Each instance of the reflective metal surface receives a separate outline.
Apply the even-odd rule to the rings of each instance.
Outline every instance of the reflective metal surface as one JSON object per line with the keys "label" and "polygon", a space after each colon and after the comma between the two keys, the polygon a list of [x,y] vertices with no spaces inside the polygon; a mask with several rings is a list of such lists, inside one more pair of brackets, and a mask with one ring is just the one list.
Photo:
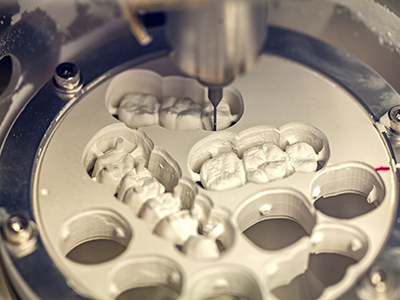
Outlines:
{"label": "reflective metal surface", "polygon": [[172,57],[182,71],[187,74],[209,84],[225,84],[231,81],[236,76],[249,70],[255,63],[266,34],[267,4],[263,1],[256,1],[225,0],[221,1],[212,1],[211,5],[204,6],[200,5],[179,10],[168,12],[167,35],[172,47]]}
{"label": "reflective metal surface", "polygon": [[[389,130],[391,122],[387,113],[393,106],[400,104],[399,96],[382,78],[399,91],[398,71],[400,67],[398,51],[398,34],[395,23],[399,10],[396,2],[366,0],[353,2],[341,1],[282,1],[271,1],[269,19],[271,23],[300,31],[341,48],[346,49],[350,55],[320,42],[303,36],[273,28],[266,49],[268,53],[283,56],[304,64],[333,79],[359,101],[368,112],[375,125],[382,134],[392,153],[391,167],[397,165],[400,149],[399,137]],[[5,136],[9,127],[26,102],[50,79],[56,66],[65,61],[76,61],[84,75],[84,88],[77,98],[94,88],[110,70],[127,62],[132,66],[167,54],[168,48],[162,30],[155,30],[151,32],[156,42],[144,48],[139,47],[121,18],[116,4],[108,1],[82,3],[65,1],[55,12],[50,2],[44,1],[33,4],[23,1],[19,3],[10,1],[0,4],[3,15],[0,32],[0,57],[11,54],[13,70],[9,86],[0,96],[0,110],[2,114],[8,112],[2,120],[1,138]],[[42,151],[41,145],[48,139],[47,132],[57,124],[57,114],[65,109],[75,101],[70,102],[55,92],[51,83],[47,83],[24,110],[10,133],[2,153],[2,182],[1,197],[6,211],[1,211],[2,220],[6,220],[6,215],[19,211],[33,218],[30,202],[31,173],[36,159],[36,151]],[[59,299],[65,294],[68,299],[80,297],[50,260],[40,239],[33,255],[20,260],[4,256],[4,263],[15,268],[9,268],[8,275],[16,285],[16,289],[27,299],[35,299],[31,289],[22,283],[21,274],[28,281],[40,298]],[[342,299],[397,299],[396,282],[400,281],[400,268],[394,262],[399,261],[399,224],[395,221],[392,233],[376,264],[390,269],[387,280],[366,274]],[[41,271],[41,276],[36,276],[24,267],[28,264]],[[46,278],[54,280],[55,285],[47,290]],[[386,22],[383,28],[375,25],[383,18]],[[8,167],[11,161],[18,161],[18,167]],[[370,66],[362,65],[355,57],[361,59]],[[358,8],[372,8],[366,11]],[[2,252],[6,251],[2,243]]]}
{"label": "reflective metal surface", "polygon": [[[2,185],[2,199],[12,199],[12,202],[4,202],[7,213],[18,212],[23,212],[34,218],[30,207],[31,173],[21,169],[8,167],[10,161],[16,161],[20,164],[24,164],[33,171],[35,170],[36,155],[42,152],[48,138],[58,122],[57,114],[76,102],[73,98],[69,103],[58,97],[50,82],[30,103],[21,115],[12,130],[4,146],[2,156],[3,165]],[[396,103],[397,96],[389,86],[370,70],[344,53],[317,41],[300,35],[278,29],[272,28],[270,32],[270,38],[266,48],[266,52],[280,55],[312,66],[341,83],[349,92],[362,101],[374,119]],[[132,56],[126,56],[122,54],[114,57],[119,59],[108,65],[103,65],[94,72],[92,66],[96,60],[84,60],[76,62],[80,67],[85,79],[83,91],[75,97],[79,99],[98,84],[87,84],[105,73],[115,65],[121,65],[124,59],[129,60]],[[63,293],[71,297],[72,290],[68,287],[63,285],[64,280],[47,256],[46,250],[40,241],[36,250],[29,257],[29,262],[48,260],[49,264],[45,273],[57,283],[53,292],[58,298]],[[134,65],[151,59],[166,54],[162,42],[157,46],[153,44],[144,49],[137,45],[137,51],[138,59],[131,61],[129,65]],[[34,266],[29,270],[20,269],[20,273],[27,272],[24,276],[33,280],[29,285],[38,293],[45,293],[32,270],[39,269],[43,271],[44,267],[42,263],[40,268]],[[372,98],[378,91],[392,94],[392,102],[380,105],[374,105]],[[382,84],[372,86],[364,85],[360,89],[360,77],[353,74],[361,74],[377,80]],[[132,44],[132,38],[118,40],[119,47],[125,43],[134,49],[136,42]],[[32,113],[42,115],[39,120],[49,120],[43,123],[31,119]],[[111,50],[115,51],[116,47],[111,43],[109,48],[105,47],[100,50],[106,53]],[[162,40],[162,30],[154,30],[152,34]],[[48,298],[52,290],[46,289],[45,294],[40,294],[40,298]],[[13,263],[18,267],[22,261],[13,259]],[[29,133],[24,134],[28,128],[32,128],[35,134]],[[24,188],[16,190],[12,187],[16,184]],[[333,67],[337,65],[342,67],[340,71]],[[19,131],[17,139],[11,137]],[[99,58],[104,56],[90,55]],[[27,287],[19,287],[26,291]],[[33,125],[27,126],[27,121]],[[40,109],[46,105],[47,109]],[[45,280],[42,275],[40,280]],[[347,68],[344,73],[343,68]]]}

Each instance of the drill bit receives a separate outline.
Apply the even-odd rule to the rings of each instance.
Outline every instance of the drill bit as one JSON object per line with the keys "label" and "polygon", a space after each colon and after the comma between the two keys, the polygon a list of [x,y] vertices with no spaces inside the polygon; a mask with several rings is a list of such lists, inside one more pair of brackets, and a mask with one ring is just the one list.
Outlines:
{"label": "drill bit", "polygon": [[223,94],[223,87],[221,86],[214,86],[208,88],[208,97],[214,108],[214,112],[213,129],[215,132],[217,129],[217,107],[221,100],[222,100]]}

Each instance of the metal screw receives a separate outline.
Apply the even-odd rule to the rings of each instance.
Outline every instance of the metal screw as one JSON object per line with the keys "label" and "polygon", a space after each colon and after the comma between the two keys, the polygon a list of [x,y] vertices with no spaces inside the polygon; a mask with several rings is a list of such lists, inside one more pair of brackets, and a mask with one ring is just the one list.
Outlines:
{"label": "metal screw", "polygon": [[15,245],[21,245],[29,241],[32,237],[34,232],[32,226],[29,221],[26,217],[20,214],[16,214],[11,216],[10,216],[3,226],[3,234],[6,240],[7,241]]}
{"label": "metal screw", "polygon": [[66,62],[58,65],[55,71],[54,78],[54,84],[57,90],[61,92],[70,94],[78,92],[82,88],[81,76],[79,68],[74,63]]}
{"label": "metal screw", "polygon": [[400,121],[400,110],[396,110],[394,114],[397,121]]}
{"label": "metal screw", "polygon": [[382,299],[400,299],[398,296],[398,291],[396,283],[397,277],[394,273],[390,266],[385,263],[381,262],[376,262],[364,276],[357,286],[356,291],[358,297],[357,299],[373,300]]}
{"label": "metal screw", "polygon": [[388,114],[389,114],[390,123],[390,127],[393,132],[397,134],[400,134],[400,105],[399,105],[391,108]]}
{"label": "metal screw", "polygon": [[387,284],[388,279],[387,274],[384,268],[377,266],[376,266],[370,270],[369,274],[369,278],[371,283],[374,287],[375,291],[378,293],[382,293],[386,291],[388,287]]}
{"label": "metal screw", "polygon": [[270,204],[266,204],[262,205],[259,209],[259,212],[260,216],[266,216],[270,214],[272,207]]}

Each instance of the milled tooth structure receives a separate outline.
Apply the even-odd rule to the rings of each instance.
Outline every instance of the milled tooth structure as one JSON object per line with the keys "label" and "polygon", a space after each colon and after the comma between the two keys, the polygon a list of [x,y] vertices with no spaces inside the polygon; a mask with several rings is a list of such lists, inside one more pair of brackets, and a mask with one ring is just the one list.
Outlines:
{"label": "milled tooth structure", "polygon": [[164,97],[159,113],[160,125],[168,129],[181,130],[187,130],[202,129],[203,125],[201,119],[202,107],[191,99],[189,98],[179,98],[170,96],[172,97]]}
{"label": "milled tooth structure", "polygon": [[288,158],[285,152],[281,150],[278,146],[273,143],[269,142],[257,147],[252,147],[244,151],[243,158],[244,163],[246,171],[247,180],[250,182],[263,183],[267,182],[272,181],[286,177],[288,171]]}
{"label": "milled tooth structure", "polygon": [[135,128],[152,125],[153,124],[158,124],[158,112],[160,105],[159,101],[156,96],[150,94],[136,93],[131,93],[124,96],[117,110],[118,118],[126,124],[129,128]]}
{"label": "milled tooth structure", "polygon": [[309,144],[302,142],[298,142],[293,144],[289,145],[285,149],[291,165],[294,168],[295,172],[308,173],[317,171],[318,164],[317,160],[317,156],[313,148]]}
{"label": "milled tooth structure", "polygon": [[134,159],[123,147],[123,138],[118,138],[115,143],[115,147],[111,149],[102,155],[98,157],[94,165],[92,176],[97,181],[110,187],[115,194],[120,181],[124,177],[126,173],[133,169],[134,165]]}
{"label": "milled tooth structure", "polygon": [[[230,127],[235,118],[236,117],[232,116],[229,104],[222,100],[219,104],[217,108],[217,130],[222,130]],[[203,108],[202,115],[202,120],[204,127],[204,129],[209,130],[213,130],[214,118],[214,108],[211,102],[207,102]]]}
{"label": "milled tooth structure", "polygon": [[246,175],[244,165],[242,160],[238,158],[236,154],[231,152],[222,153],[208,160],[202,165],[200,173],[201,181],[206,189],[217,190],[224,190],[233,188],[241,186],[246,183]]}

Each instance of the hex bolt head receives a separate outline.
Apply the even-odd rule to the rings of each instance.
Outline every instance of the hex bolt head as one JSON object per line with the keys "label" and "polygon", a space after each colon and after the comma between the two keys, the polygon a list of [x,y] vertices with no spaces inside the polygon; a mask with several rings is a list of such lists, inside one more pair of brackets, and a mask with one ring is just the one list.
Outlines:
{"label": "hex bolt head", "polygon": [[54,76],[54,84],[57,90],[61,92],[70,94],[75,93],[81,89],[82,85],[81,74],[79,68],[73,63],[69,62],[65,62],[58,65],[55,71]]}
{"label": "hex bolt head", "polygon": [[26,217],[20,214],[14,214],[7,219],[3,226],[3,234],[6,241],[15,245],[21,245],[28,242],[32,237],[34,233],[32,226],[29,221]]}
{"label": "hex bolt head", "polygon": [[396,106],[395,106],[390,109],[388,115],[389,115],[390,123],[390,128],[394,133],[399,134],[400,134],[400,105]]}

